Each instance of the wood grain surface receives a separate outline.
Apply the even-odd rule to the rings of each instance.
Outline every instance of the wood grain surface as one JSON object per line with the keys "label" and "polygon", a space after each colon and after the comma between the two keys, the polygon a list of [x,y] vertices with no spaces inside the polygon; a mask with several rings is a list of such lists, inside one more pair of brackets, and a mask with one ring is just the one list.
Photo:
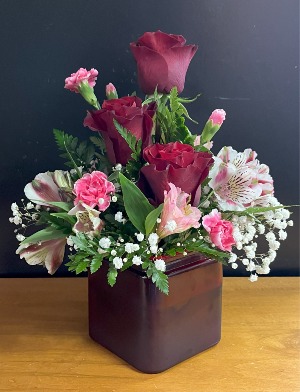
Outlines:
{"label": "wood grain surface", "polygon": [[225,278],[223,296],[223,322],[221,342],[216,346],[160,374],[144,374],[136,370],[114,355],[91,340],[88,335],[87,312],[87,282],[86,278],[0,279],[0,391],[53,391],[146,392],[151,391],[182,392],[271,391],[295,392],[300,391],[299,321],[299,278],[271,278],[266,277],[253,284],[245,278]]}

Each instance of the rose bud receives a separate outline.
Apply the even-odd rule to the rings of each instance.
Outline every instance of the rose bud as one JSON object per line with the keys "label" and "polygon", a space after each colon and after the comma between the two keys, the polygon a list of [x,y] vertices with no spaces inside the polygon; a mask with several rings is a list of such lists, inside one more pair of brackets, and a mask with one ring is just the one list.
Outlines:
{"label": "rose bud", "polygon": [[140,172],[140,179],[138,184],[147,197],[153,200],[155,204],[161,204],[164,200],[164,191],[170,191],[169,183],[173,183],[177,187],[187,194],[191,195],[191,202],[192,206],[198,206],[201,194],[201,185],[208,175],[209,169],[213,162],[212,154],[208,152],[196,152],[192,146],[178,142],[164,144],[155,144],[146,148],[143,153],[144,159],[150,164],[143,167]]}
{"label": "rose bud", "polygon": [[106,87],[106,96],[108,100],[115,99],[119,98],[118,97],[117,91],[115,87],[112,83],[109,83]]}
{"label": "rose bud", "polygon": [[182,91],[184,87],[186,73],[190,62],[198,48],[196,45],[189,45],[185,46],[186,41],[184,37],[180,35],[168,34],[159,31],[155,32],[146,32],[135,42],[130,44],[130,48],[137,63],[139,84],[142,90],[146,94],[153,94],[156,88],[159,93],[169,93],[173,87],[177,87],[178,93]]}
{"label": "rose bud", "polygon": [[131,158],[132,151],[124,139],[117,130],[114,124],[114,119],[123,127],[124,127],[135,136],[137,140],[142,140],[142,149],[151,144],[151,134],[153,126],[153,117],[155,113],[155,102],[148,105],[143,105],[140,98],[133,96],[127,96],[122,98],[103,101],[102,110],[90,111],[84,121],[84,125],[95,131],[100,132],[103,137],[106,147],[108,159],[114,165],[118,163],[126,165]]}

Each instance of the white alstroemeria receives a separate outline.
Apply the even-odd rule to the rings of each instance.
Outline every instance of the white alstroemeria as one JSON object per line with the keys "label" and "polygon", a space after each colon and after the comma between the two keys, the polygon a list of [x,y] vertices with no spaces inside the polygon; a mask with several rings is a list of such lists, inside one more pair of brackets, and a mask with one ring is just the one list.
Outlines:
{"label": "white alstroemeria", "polygon": [[231,147],[223,147],[219,153],[214,159],[214,164],[209,175],[211,179],[208,185],[213,189],[219,205],[222,210],[240,211],[244,210],[246,206],[251,206],[263,203],[266,204],[267,200],[273,193],[273,179],[269,174],[269,170],[267,166],[259,163],[256,157],[256,153],[250,149],[246,149],[243,153],[239,153]]}
{"label": "white alstroemeria", "polygon": [[67,241],[65,237],[56,239],[45,241],[38,244],[26,245],[20,245],[16,252],[16,253],[20,255],[20,258],[24,258],[28,264],[33,265],[42,265],[46,267],[49,274],[53,275],[62,263],[64,255],[65,247]]}
{"label": "white alstroemeria", "polygon": [[99,218],[100,212],[81,202],[80,202],[67,213],[70,215],[76,215],[77,221],[72,230],[76,233],[80,232],[88,234],[92,236],[100,232],[104,226],[104,222]]}

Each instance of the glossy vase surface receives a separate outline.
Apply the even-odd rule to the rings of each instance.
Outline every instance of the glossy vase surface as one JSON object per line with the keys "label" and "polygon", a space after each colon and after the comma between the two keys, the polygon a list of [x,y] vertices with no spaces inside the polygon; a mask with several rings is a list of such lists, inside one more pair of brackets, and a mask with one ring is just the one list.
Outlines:
{"label": "glossy vase surface", "polygon": [[96,273],[89,275],[89,331],[91,338],[111,351],[139,370],[146,373],[159,373],[190,357],[195,355],[219,342],[221,335],[222,265],[198,253],[168,261],[166,271],[169,278],[169,295],[162,294],[139,267],[129,269],[119,274],[116,285],[111,288],[107,282],[107,265],[103,265]]}

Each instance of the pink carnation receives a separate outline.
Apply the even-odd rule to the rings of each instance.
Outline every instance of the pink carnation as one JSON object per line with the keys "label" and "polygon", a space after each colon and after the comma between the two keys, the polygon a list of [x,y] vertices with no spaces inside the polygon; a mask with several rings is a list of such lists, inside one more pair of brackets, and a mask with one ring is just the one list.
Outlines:
{"label": "pink carnation", "polygon": [[221,126],[223,122],[224,121],[226,116],[226,112],[222,109],[215,109],[212,113],[208,120],[211,120],[214,126],[215,125],[219,125]]}
{"label": "pink carnation", "polygon": [[221,219],[221,213],[217,209],[213,209],[210,214],[204,216],[202,220],[202,224],[205,229],[209,234],[211,241],[215,245],[220,249],[224,251],[231,251],[232,247],[235,243],[233,236],[233,226],[231,222]]}
{"label": "pink carnation", "polygon": [[87,82],[92,89],[95,86],[98,74],[97,70],[93,68],[89,71],[88,71],[84,68],[80,68],[76,73],[72,73],[71,76],[65,79],[65,85],[64,87],[69,90],[74,92],[79,93],[79,88],[81,84],[82,83]]}
{"label": "pink carnation", "polygon": [[74,203],[75,205],[81,202],[92,208],[97,206],[100,211],[105,211],[109,207],[111,198],[110,199],[110,194],[115,192],[115,188],[113,184],[107,180],[107,176],[103,172],[97,171],[93,171],[95,172],[83,174],[85,175],[74,183],[74,192],[76,196]]}
{"label": "pink carnation", "polygon": [[189,194],[183,192],[180,188],[176,187],[173,183],[169,183],[170,190],[169,192],[165,191],[164,194],[164,203],[162,212],[161,217],[161,221],[158,228],[157,233],[161,239],[172,234],[184,232],[192,227],[199,228],[200,224],[199,222],[201,215],[201,213],[198,208],[192,207],[188,202]]}

